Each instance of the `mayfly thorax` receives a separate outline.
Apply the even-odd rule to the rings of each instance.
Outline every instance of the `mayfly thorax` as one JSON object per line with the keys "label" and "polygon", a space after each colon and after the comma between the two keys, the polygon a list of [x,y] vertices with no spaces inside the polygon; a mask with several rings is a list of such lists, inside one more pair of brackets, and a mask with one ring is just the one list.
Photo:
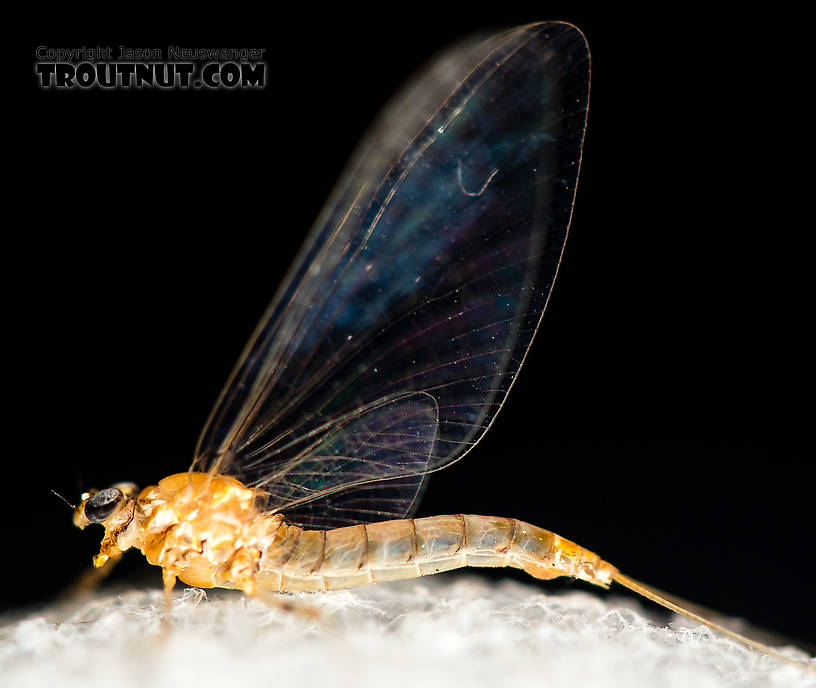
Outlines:
{"label": "mayfly thorax", "polygon": [[143,490],[127,482],[83,495],[73,517],[77,527],[99,522],[106,530],[95,565],[115,562],[123,552],[134,547],[162,569],[168,593],[178,579],[193,586],[237,588],[252,596],[278,591],[334,589],[419,576],[465,566],[515,566],[537,578],[574,577],[607,588],[613,581],[764,651],[773,652],[684,609],[660,593],[629,578],[595,554],[551,532],[512,518],[461,514],[411,519],[425,476],[458,460],[477,444],[501,408],[538,328],[562,255],[575,197],[589,98],[589,52],[583,35],[572,25],[554,22],[516,28],[481,43],[462,43],[439,58],[387,108],[354,157],[244,351],[203,430],[189,472],[170,475]]}

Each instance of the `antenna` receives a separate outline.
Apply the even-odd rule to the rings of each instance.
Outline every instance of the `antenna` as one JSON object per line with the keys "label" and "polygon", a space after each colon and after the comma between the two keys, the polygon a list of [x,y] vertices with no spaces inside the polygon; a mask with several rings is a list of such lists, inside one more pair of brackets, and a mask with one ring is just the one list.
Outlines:
{"label": "antenna", "polygon": [[54,490],[53,489],[49,491],[56,496],[61,500],[67,504],[72,510],[76,510],[76,506],[71,504],[68,500]]}

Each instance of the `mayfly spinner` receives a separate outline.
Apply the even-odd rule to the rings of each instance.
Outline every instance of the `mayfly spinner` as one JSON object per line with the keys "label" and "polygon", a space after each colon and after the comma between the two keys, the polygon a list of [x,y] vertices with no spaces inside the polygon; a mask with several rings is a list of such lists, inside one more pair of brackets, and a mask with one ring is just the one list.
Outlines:
{"label": "mayfly spinner", "polygon": [[547,530],[510,518],[463,515],[410,519],[425,476],[461,458],[479,442],[503,404],[538,328],[560,261],[571,216],[581,156],[589,94],[589,52],[582,33],[566,23],[546,23],[517,28],[479,44],[463,44],[441,57],[384,112],[327,204],[295,262],[252,337],[205,426],[189,472],[172,475],[140,491],[130,483],[84,494],[74,513],[75,525],[102,524],[106,533],[93,563],[98,567],[135,547],[161,569],[168,593],[178,579],[193,586],[235,588],[254,596],[277,591],[328,590],[426,575],[465,566],[517,567],[537,578],[574,577],[605,588],[614,582],[742,641],[772,652],[680,607],[661,594],[629,578],[595,554]]}

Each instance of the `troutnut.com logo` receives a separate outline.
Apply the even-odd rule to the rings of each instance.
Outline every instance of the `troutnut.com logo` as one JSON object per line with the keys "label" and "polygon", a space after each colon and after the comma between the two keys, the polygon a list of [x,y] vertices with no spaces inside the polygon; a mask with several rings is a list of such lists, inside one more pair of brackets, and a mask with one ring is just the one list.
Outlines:
{"label": "troutnut.com logo", "polygon": [[67,90],[112,89],[259,89],[265,88],[267,64],[262,60],[265,49],[253,48],[187,48],[169,45],[165,50],[158,48],[103,47],[59,48],[40,46],[35,51],[35,75],[41,88]]}

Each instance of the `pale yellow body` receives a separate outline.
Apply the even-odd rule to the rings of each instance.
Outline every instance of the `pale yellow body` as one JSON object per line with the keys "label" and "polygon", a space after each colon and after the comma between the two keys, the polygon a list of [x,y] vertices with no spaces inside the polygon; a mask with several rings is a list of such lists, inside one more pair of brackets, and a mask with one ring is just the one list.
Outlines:
{"label": "pale yellow body", "polygon": [[[568,575],[607,588],[613,581],[744,644],[788,662],[798,663],[767,646],[734,632],[693,611],[671,597],[625,575],[593,553],[548,531],[515,519],[469,515],[450,515],[378,522],[326,530],[307,530],[286,522],[283,515],[259,508],[266,495],[230,477],[197,472],[174,474],[138,493],[134,484],[120,483],[103,492],[114,492],[85,512],[95,493],[86,493],[75,510],[74,523],[82,529],[93,522],[105,526],[105,535],[94,561],[96,568],[115,563],[128,548],[140,548],[150,563],[162,567],[167,600],[177,579],[194,586],[239,589],[253,596],[275,591],[314,591],[346,588],[362,584],[411,578],[467,566],[518,568],[541,580]],[[98,515],[107,503],[111,510]]]}
{"label": "pale yellow body", "polygon": [[173,475],[142,491],[136,499],[132,518],[121,528],[112,516],[97,565],[131,547],[140,548],[150,563],[163,567],[166,585],[172,585],[177,578],[193,586],[237,588],[251,595],[264,591],[328,590],[421,576],[466,566],[517,567],[540,579],[569,575],[607,588],[618,570],[593,553],[553,533],[515,519],[468,515],[452,515],[387,521],[327,530],[306,530],[286,522],[283,515],[260,511],[256,505],[260,493],[229,477],[190,472]]}

